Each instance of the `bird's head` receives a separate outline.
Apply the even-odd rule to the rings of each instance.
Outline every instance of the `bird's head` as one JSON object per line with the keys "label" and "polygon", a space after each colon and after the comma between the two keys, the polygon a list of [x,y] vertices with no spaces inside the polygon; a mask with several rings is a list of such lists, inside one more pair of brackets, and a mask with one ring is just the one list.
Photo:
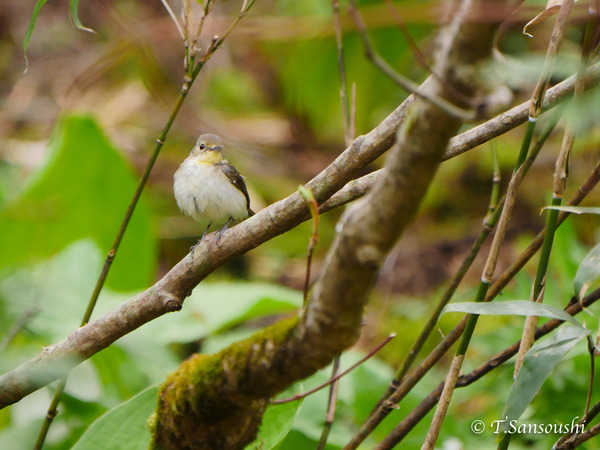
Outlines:
{"label": "bird's head", "polygon": [[202,160],[205,160],[209,163],[217,163],[221,161],[221,152],[223,148],[223,144],[221,138],[213,134],[201,134],[199,137],[194,148],[192,149],[191,154],[193,156],[200,156]]}

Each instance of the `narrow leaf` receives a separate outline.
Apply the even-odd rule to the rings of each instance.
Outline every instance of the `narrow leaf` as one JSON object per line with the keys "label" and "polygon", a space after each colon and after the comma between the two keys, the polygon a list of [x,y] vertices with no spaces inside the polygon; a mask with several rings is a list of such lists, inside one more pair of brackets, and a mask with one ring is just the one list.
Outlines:
{"label": "narrow leaf", "polygon": [[28,26],[25,35],[23,44],[23,48],[24,56],[26,64],[25,73],[27,71],[29,64],[27,56],[27,49],[29,45],[35,26],[39,13],[41,9],[47,0],[37,0]]}
{"label": "narrow leaf", "polygon": [[499,436],[504,435],[503,431],[508,429],[510,422],[519,418],[537,393],[554,368],[566,354],[581,340],[591,332],[584,328],[568,326],[560,329],[550,340],[545,340],[533,346],[527,354],[509,395],[504,415],[506,418],[501,425]]}
{"label": "narrow leaf", "polygon": [[547,206],[542,209],[542,211],[549,209],[555,210],[564,211],[577,214],[600,214],[600,207],[587,207],[565,206]]}
{"label": "narrow leaf", "polygon": [[523,29],[523,34],[524,34],[530,37],[534,37],[527,31],[533,26],[542,23],[557,13],[560,9],[563,3],[563,0],[549,0],[547,4],[546,9],[540,13],[526,24]]}
{"label": "narrow leaf", "polygon": [[440,317],[446,313],[451,312],[461,312],[482,315],[508,315],[531,316],[546,317],[560,320],[568,322],[580,328],[584,327],[573,317],[564,311],[545,304],[538,303],[527,300],[513,300],[504,302],[482,303],[469,302],[463,303],[455,303],[447,305],[441,312]]}
{"label": "narrow leaf", "polygon": [[600,244],[598,244],[587,254],[578,269],[574,281],[574,286],[575,294],[580,302],[590,285],[600,277]]}
{"label": "narrow leaf", "polygon": [[79,19],[78,14],[78,10],[79,0],[69,0],[69,17],[74,26],[79,29],[87,32],[96,33],[93,29],[85,27]]}

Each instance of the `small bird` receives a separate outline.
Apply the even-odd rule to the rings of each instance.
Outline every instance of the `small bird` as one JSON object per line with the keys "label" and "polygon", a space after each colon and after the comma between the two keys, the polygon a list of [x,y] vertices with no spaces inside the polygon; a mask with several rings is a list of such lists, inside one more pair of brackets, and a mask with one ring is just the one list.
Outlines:
{"label": "small bird", "polygon": [[174,194],[177,204],[181,211],[206,227],[202,236],[198,242],[202,241],[211,226],[224,224],[223,228],[217,234],[217,242],[232,220],[241,221],[254,214],[250,206],[250,199],[244,179],[231,163],[224,158],[222,154],[223,144],[221,139],[213,134],[201,134],[197,140],[196,144],[174,175]]}

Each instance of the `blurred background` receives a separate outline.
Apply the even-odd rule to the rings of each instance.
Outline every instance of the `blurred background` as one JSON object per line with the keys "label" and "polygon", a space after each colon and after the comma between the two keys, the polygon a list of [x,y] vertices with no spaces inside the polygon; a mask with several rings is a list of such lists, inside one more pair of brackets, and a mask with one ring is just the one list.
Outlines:
{"label": "blurred background", "polygon": [[[177,30],[160,2],[107,1],[81,2],[78,19],[95,33],[78,30],[69,21],[67,0],[49,2],[40,10],[27,52],[27,72],[22,43],[36,2],[10,0],[0,3],[0,275],[0,370],[7,371],[76,328],[139,177],[182,86],[183,46]],[[178,211],[172,193],[172,176],[202,132],[218,133],[225,141],[225,155],[246,178],[255,212],[288,195],[326,167],[345,147],[331,2],[320,0],[264,0],[259,0],[201,72],[172,127],[100,298],[98,314],[151,285],[183,257],[202,231],[195,222]],[[145,388],[160,381],[193,351],[214,351],[291,312],[301,304],[310,223],[305,223],[218,269],[196,289],[181,313],[161,318],[87,361],[72,376],[61,412],[50,432],[47,448],[70,448],[96,417]],[[443,164],[418,218],[386,261],[368,305],[364,333],[347,363],[394,331],[399,336],[343,390],[340,418],[330,439],[331,448],[338,448],[371,408],[408,350],[452,274],[456,271],[478,232],[488,207],[493,167],[488,143]],[[544,8],[544,2],[528,1],[508,21],[498,43],[507,60],[486,66],[491,85],[506,84],[515,92],[515,105],[528,99],[542,63],[553,21],[536,26],[533,39],[521,34],[522,26]],[[362,42],[341,2],[348,83],[356,83],[356,132],[365,135],[408,96],[365,59]],[[497,273],[507,267],[545,223],[540,210],[550,199],[555,159],[562,139],[561,124],[524,181]],[[464,446],[477,441],[467,426],[475,418],[499,418],[510,386],[512,368],[507,367],[457,395],[441,441]],[[547,291],[548,303],[560,307],[570,298],[576,268],[597,239],[597,219],[592,215],[569,220],[558,232]],[[398,71],[419,83],[429,74],[416,60],[385,0],[359,1],[376,49]],[[47,388],[0,412],[0,448],[31,448],[52,391]],[[561,365],[530,414],[558,421],[552,393],[570,390],[573,404],[559,404],[568,422],[579,411],[586,387],[585,351]],[[600,104],[594,92],[585,107],[568,117],[578,127],[567,198],[598,159]],[[429,63],[443,7],[439,1],[393,2]],[[481,320],[469,370],[521,337],[522,318],[498,318]],[[574,13],[553,83],[575,72],[587,6],[582,4]],[[295,426],[287,448],[314,448],[326,408],[315,395],[303,424]],[[205,25],[203,44],[224,31],[239,11],[240,1],[218,1]],[[520,127],[496,140],[504,187],[508,182],[524,130]],[[323,215],[313,265],[313,279],[317,277],[341,210]],[[376,432],[379,438],[440,381],[445,365],[424,380],[403,408]],[[528,299],[533,263],[503,292],[503,299]],[[484,257],[479,257],[455,300],[470,301],[481,274]],[[460,316],[448,315],[439,325],[447,333]],[[365,174],[384,165],[384,158],[364,170]],[[425,347],[430,350],[441,338],[436,333]],[[422,431],[415,430],[413,444],[420,447]],[[594,193],[585,204],[597,205],[599,196]],[[173,0],[172,7],[178,13],[181,4]],[[515,445],[531,445],[527,437]]]}

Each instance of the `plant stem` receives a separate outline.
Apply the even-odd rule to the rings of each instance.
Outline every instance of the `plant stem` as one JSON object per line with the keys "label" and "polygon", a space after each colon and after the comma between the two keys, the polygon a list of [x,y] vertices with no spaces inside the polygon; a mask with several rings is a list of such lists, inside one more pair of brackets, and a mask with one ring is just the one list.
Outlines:
{"label": "plant stem", "polygon": [[[396,383],[392,382],[388,388],[388,393],[391,389],[391,395],[385,395],[386,399],[380,400],[379,408],[374,408],[366,421],[352,438],[345,448],[350,449],[357,448],[364,440],[394,408],[415,385],[458,339],[465,329],[468,315],[446,336],[443,342],[436,347],[414,371],[393,390],[392,386]],[[525,175],[530,168],[556,125],[559,115],[555,112],[544,131],[534,146],[529,156],[522,166],[521,176]],[[523,261],[522,265],[510,266],[508,275],[503,274],[493,286],[485,301],[491,301],[525,263]],[[493,217],[501,214],[504,201],[501,200],[490,221],[496,223],[499,218]],[[533,252],[529,251],[528,257],[533,256]],[[598,173],[593,172],[598,179]]]}
{"label": "plant stem", "polygon": [[[92,314],[124,235],[151,172],[169,132],[192,85],[203,66],[219,47],[235,26],[243,17],[255,1],[252,0],[240,13],[227,30],[223,36],[214,41],[212,46],[207,50],[200,62],[191,71],[194,58],[194,48],[190,53],[189,42],[191,38],[189,33],[190,25],[186,17],[184,25],[185,68],[184,81],[180,93],[173,107],[165,125],[156,141],[155,147],[144,169],[112,245],[108,253],[80,324],[80,328],[87,324]],[[57,408],[67,383],[68,375],[59,381],[38,436],[36,443],[35,450],[41,449],[52,421],[57,414]],[[178,22],[174,20],[181,32]],[[169,8],[165,5],[170,14]]]}

